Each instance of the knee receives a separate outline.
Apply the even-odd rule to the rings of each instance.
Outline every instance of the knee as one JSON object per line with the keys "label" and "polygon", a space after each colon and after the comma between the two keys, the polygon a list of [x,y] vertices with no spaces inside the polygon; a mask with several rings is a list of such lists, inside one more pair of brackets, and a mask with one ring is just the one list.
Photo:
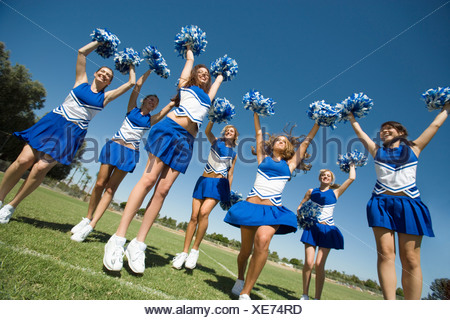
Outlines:
{"label": "knee", "polygon": [[210,213],[210,211],[202,209],[201,209],[199,213],[199,215],[202,220],[207,219],[208,219],[208,217]]}
{"label": "knee", "polygon": [[105,180],[97,180],[95,184],[95,188],[100,190],[104,190],[107,184],[107,181]]}
{"label": "knee", "polygon": [[168,195],[170,188],[170,186],[160,185],[159,184],[155,190],[154,195],[158,197],[163,199]]}
{"label": "knee", "polygon": [[304,266],[304,270],[308,271],[313,269],[314,263],[314,257],[312,258],[305,259]]}
{"label": "knee", "polygon": [[378,259],[381,261],[390,261],[394,262],[396,254],[395,252],[395,248],[391,247],[385,247],[381,246],[377,248],[378,254]]}
{"label": "knee", "polygon": [[412,270],[416,268],[420,267],[420,254],[417,253],[413,251],[414,252],[406,252],[404,253],[400,256],[402,264],[402,267],[409,270]]}
{"label": "knee", "polygon": [[105,188],[105,192],[111,195],[114,195],[118,187],[117,185],[113,185],[109,183],[107,184],[106,184]]}
{"label": "knee", "polygon": [[247,260],[249,257],[251,253],[251,247],[250,249],[242,248],[241,246],[241,249],[238,255],[238,260]]}
{"label": "knee", "polygon": [[192,214],[190,219],[190,223],[193,224],[195,224],[195,226],[198,222],[198,215],[196,214]]}
{"label": "knee", "polygon": [[150,190],[154,185],[156,181],[157,177],[156,177],[153,175],[149,174],[144,174],[140,180],[140,183],[145,190],[150,191]]}
{"label": "knee", "polygon": [[45,174],[57,163],[51,163],[44,161],[39,161],[35,163],[32,170],[38,175]]}
{"label": "knee", "polygon": [[255,236],[255,251],[260,252],[268,252],[271,236],[264,234],[260,234]]}
{"label": "knee", "polygon": [[35,159],[31,157],[21,156],[19,154],[19,158],[18,156],[15,162],[15,165],[18,167],[24,167],[28,168],[32,166],[35,160]]}

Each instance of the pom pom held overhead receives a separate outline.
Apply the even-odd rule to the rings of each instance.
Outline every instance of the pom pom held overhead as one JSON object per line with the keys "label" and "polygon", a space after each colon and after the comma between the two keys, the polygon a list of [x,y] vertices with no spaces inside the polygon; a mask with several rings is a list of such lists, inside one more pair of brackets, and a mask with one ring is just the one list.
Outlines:
{"label": "pom pom held overhead", "polygon": [[227,99],[223,98],[216,98],[213,102],[213,107],[209,109],[208,118],[209,120],[216,123],[219,123],[231,121],[235,114],[235,108]]}
{"label": "pom pom held overhead", "polygon": [[201,30],[198,26],[193,25],[189,25],[181,28],[181,32],[176,35],[175,40],[175,49],[179,54],[181,56],[186,57],[186,46],[190,46],[191,50],[192,50],[194,55],[197,56],[201,53],[204,52],[207,44],[206,33]]}
{"label": "pom pom held overhead", "polygon": [[166,62],[162,55],[157,49],[156,47],[152,46],[147,46],[143,51],[143,56],[149,65],[149,68],[155,72],[155,73],[163,78],[168,78],[170,75],[170,70],[169,70]]}
{"label": "pom pom held overhead", "polygon": [[274,115],[274,110],[273,106],[275,103],[273,99],[269,98],[264,98],[259,92],[255,90],[250,90],[252,91],[247,92],[243,97],[244,108],[251,111],[255,112],[261,116],[267,116]]}
{"label": "pom pom held overhead", "polygon": [[137,66],[140,64],[141,60],[138,52],[131,48],[126,48],[125,50],[115,54],[114,60],[115,62],[115,67],[120,73],[124,74],[128,74],[130,69],[131,64],[132,65]]}
{"label": "pom pom held overhead", "polygon": [[95,50],[98,54],[104,58],[108,58],[112,56],[117,52],[117,48],[120,43],[120,41],[117,36],[109,31],[105,28],[106,29],[95,28],[91,35],[92,41],[97,41],[101,43]]}
{"label": "pom pom held overhead", "polygon": [[309,118],[319,125],[325,127],[330,127],[334,130],[336,127],[335,123],[338,119],[340,110],[338,107],[329,105],[323,100],[320,101],[316,101],[310,104],[307,114]]}
{"label": "pom pom held overhead", "polygon": [[342,101],[340,105],[341,110],[339,120],[337,121],[344,122],[349,121],[349,114],[352,113],[355,118],[363,118],[369,113],[373,106],[373,100],[363,93],[354,93],[349,97]]}
{"label": "pom pom held overhead", "polygon": [[442,109],[444,105],[450,101],[450,87],[439,87],[436,89],[430,89],[426,91],[426,92],[422,94],[422,98],[424,99],[426,104],[429,111],[438,110]]}
{"label": "pom pom held overhead", "polygon": [[345,154],[341,155],[338,155],[338,159],[337,163],[339,166],[341,171],[348,173],[350,170],[350,165],[353,164],[357,167],[361,167],[366,165],[368,160],[368,159],[363,153],[359,152],[356,150],[352,151],[354,152],[349,152]]}
{"label": "pom pom held overhead", "polygon": [[224,81],[228,81],[232,80],[233,77],[235,77],[238,71],[238,66],[237,62],[233,59],[226,55],[223,57],[221,57],[217,59],[213,62],[211,64],[210,69],[213,76],[216,77],[221,74],[223,75],[224,79]]}

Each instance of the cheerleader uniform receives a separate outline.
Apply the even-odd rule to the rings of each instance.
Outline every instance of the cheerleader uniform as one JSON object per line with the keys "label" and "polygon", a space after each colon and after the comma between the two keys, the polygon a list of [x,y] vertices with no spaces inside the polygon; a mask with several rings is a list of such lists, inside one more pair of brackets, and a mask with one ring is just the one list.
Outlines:
{"label": "cheerleader uniform", "polygon": [[247,197],[257,196],[261,199],[269,199],[274,205],[268,205],[256,204],[245,201],[240,201],[230,208],[225,217],[224,221],[236,227],[246,226],[280,225],[275,234],[285,234],[297,231],[297,222],[296,215],[291,211],[282,205],[281,200],[282,192],[291,175],[289,167],[285,160],[275,161],[271,157],[267,157],[259,164],[254,186]]}
{"label": "cheerleader uniform", "polygon": [[62,104],[46,115],[33,126],[23,131],[14,133],[14,135],[25,141],[34,149],[49,155],[55,160],[63,164],[68,165],[72,162],[75,155],[84,140],[90,120],[99,112],[103,109],[104,95],[103,91],[96,93],[92,92],[89,83],[82,83],[73,89]]}
{"label": "cheerleader uniform", "polygon": [[[427,207],[420,199],[420,193],[416,185],[416,174],[418,159],[410,147],[402,143],[398,148],[379,148],[374,159],[377,181],[370,200],[367,205],[367,216],[369,227],[383,227],[401,233],[416,235],[423,235],[434,237],[432,226],[430,213]],[[396,196],[384,194],[385,191],[395,192],[403,192],[407,196]]]}
{"label": "cheerleader uniform", "polygon": [[[141,109],[137,107],[127,113],[126,117],[120,129],[115,134],[112,139],[108,141],[102,149],[99,159],[100,162],[104,164],[109,164],[114,166],[123,171],[129,172],[133,172],[139,160],[139,149],[140,141],[146,132],[150,131],[151,123],[151,114],[142,115]],[[134,149],[124,146],[114,141],[116,140],[120,140],[133,145]]]}
{"label": "cheerleader uniform", "polygon": [[[167,117],[152,127],[149,134],[145,149],[157,157],[171,168],[184,174],[191,160],[192,156],[194,137],[184,128],[170,118]],[[211,101],[208,95],[200,88],[195,85],[190,87],[184,87],[180,88],[180,106],[173,111],[176,116],[186,116],[200,127],[204,117],[209,110]]]}
{"label": "cheerleader uniform", "polygon": [[311,245],[325,248],[342,249],[344,248],[344,241],[343,236],[338,228],[334,224],[333,213],[337,200],[334,191],[330,189],[323,192],[318,188],[314,188],[311,194],[310,200],[318,205],[320,210],[320,214],[317,218],[317,223],[315,223],[310,227],[304,230],[300,241]]}
{"label": "cheerleader uniform", "polygon": [[236,152],[231,148],[227,147],[224,141],[218,139],[212,144],[208,159],[208,161],[204,169],[206,173],[214,172],[223,176],[223,178],[215,178],[200,176],[195,186],[193,193],[193,198],[199,199],[212,198],[224,202],[230,202],[230,187],[228,179],[227,180],[228,173],[236,156]]}

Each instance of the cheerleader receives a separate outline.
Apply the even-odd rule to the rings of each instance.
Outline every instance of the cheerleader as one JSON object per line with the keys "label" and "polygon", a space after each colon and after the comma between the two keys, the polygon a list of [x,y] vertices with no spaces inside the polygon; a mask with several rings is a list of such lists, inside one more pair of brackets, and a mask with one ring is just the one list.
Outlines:
{"label": "cheerleader", "polygon": [[354,116],[350,113],[350,121],[356,134],[365,147],[374,158],[377,180],[370,200],[367,205],[367,215],[369,227],[372,227],[377,247],[377,270],[381,288],[385,299],[396,299],[395,242],[395,232],[397,232],[400,259],[402,266],[402,285],[405,299],[420,299],[422,288],[422,273],[420,263],[420,249],[423,236],[434,237],[429,210],[421,200],[419,191],[416,185],[416,172],[419,155],[427,145],[447,118],[450,111],[450,104],[448,101],[427,129],[414,141],[407,141],[408,132],[405,127],[396,121],[389,121],[382,124],[380,130],[380,137],[384,146],[377,145],[361,128]]}
{"label": "cheerleader", "polygon": [[[315,265],[316,276],[315,285],[316,283],[315,297],[316,301],[320,299],[325,279],[325,263],[331,248],[338,249],[344,249],[344,240],[340,231],[334,224],[333,213],[337,200],[355,180],[356,176],[355,164],[350,164],[349,177],[341,186],[334,184],[335,178],[333,172],[325,169],[321,170],[319,175],[320,187],[308,190],[297,209],[297,213],[305,202],[310,200],[319,206],[320,212],[317,218],[317,222],[310,227],[304,230],[301,239],[305,246],[305,262],[302,273],[303,283],[303,294],[300,300],[309,300],[308,294],[312,269]],[[315,264],[314,261],[316,250],[318,246],[318,252]]]}
{"label": "cheerleader", "polygon": [[[127,255],[129,268],[135,273],[143,273],[145,269],[145,252],[146,248],[145,239],[154,221],[157,216],[172,185],[180,174],[185,172],[191,160],[194,140],[200,126],[209,109],[212,100],[215,96],[223,80],[223,75],[219,74],[212,85],[209,70],[205,65],[194,65],[194,56],[191,48],[187,45],[186,56],[186,62],[180,77],[178,86],[179,92],[175,101],[177,108],[168,114],[166,118],[151,128],[145,148],[149,153],[149,157],[144,174],[131,192],[117,231],[109,240],[105,247],[105,252],[103,262],[107,269],[113,271],[120,271],[123,265],[123,253]],[[129,225],[146,196],[155,185],[153,196],[147,206],[142,223],[136,237],[130,242],[124,251],[126,233]]]}
{"label": "cheerleader", "polygon": [[77,151],[83,142],[90,120],[108,104],[134,86],[135,82],[135,75],[134,66],[130,66],[129,78],[128,82],[113,90],[104,91],[113,79],[113,71],[107,67],[102,67],[95,72],[93,82],[89,86],[86,71],[86,56],[103,43],[94,41],[78,50],[76,69],[75,86],[62,104],[46,115],[34,125],[25,131],[17,132],[13,134],[27,142],[20,154],[7,170],[0,185],[0,203],[2,203],[7,195],[18,182],[25,171],[31,168],[29,175],[11,202],[3,207],[0,211],[0,223],[8,223],[14,211],[23,199],[33,192],[41,183],[46,175],[58,162],[69,166]]}
{"label": "cheerleader", "polygon": [[[214,123],[210,121],[204,132],[211,144],[211,148],[207,163],[204,169],[203,175],[199,177],[194,189],[192,207],[192,215],[186,231],[183,252],[177,254],[173,260],[172,265],[174,269],[181,269],[183,263],[187,269],[195,269],[199,254],[199,246],[206,232],[208,225],[208,219],[209,215],[219,201],[224,202],[230,202],[230,190],[233,179],[234,168],[236,161],[236,153],[233,149],[236,145],[239,133],[233,125],[226,125],[222,131],[222,137],[217,139],[211,131]],[[196,237],[192,248],[188,256],[188,252],[196,229],[197,229]]]}
{"label": "cheerleader", "polygon": [[[238,269],[238,278],[232,289],[232,293],[239,296],[239,300],[250,300],[250,293],[256,282],[267,260],[270,241],[274,234],[285,234],[297,231],[297,220],[295,214],[282,205],[281,200],[282,192],[293,171],[300,166],[306,170],[310,170],[301,162],[304,160],[307,148],[319,129],[319,125],[315,124],[301,144],[294,138],[283,135],[273,136],[268,141],[264,141],[259,119],[259,115],[255,111],[254,118],[256,137],[256,152],[258,164],[258,169],[255,183],[246,200],[239,202],[230,208],[226,215],[224,221],[241,229],[241,249],[237,259]],[[250,254],[252,255],[246,277],[245,272]]]}
{"label": "cheerleader", "polygon": [[150,127],[160,121],[170,110],[175,103],[171,102],[158,113],[152,116],[150,113],[157,107],[159,100],[157,96],[153,94],[146,96],[142,101],[141,107],[137,107],[137,99],[144,83],[152,71],[148,70],[140,78],[130,96],[126,117],[120,129],[115,134],[112,139],[107,142],[103,148],[100,155],[99,160],[101,164],[95,185],[93,189],[88,208],[87,216],[71,230],[72,234],[71,239],[80,242],[84,241],[93,230],[110,204],[118,187],[127,174],[133,172],[139,159],[139,145],[142,138],[150,129]]}

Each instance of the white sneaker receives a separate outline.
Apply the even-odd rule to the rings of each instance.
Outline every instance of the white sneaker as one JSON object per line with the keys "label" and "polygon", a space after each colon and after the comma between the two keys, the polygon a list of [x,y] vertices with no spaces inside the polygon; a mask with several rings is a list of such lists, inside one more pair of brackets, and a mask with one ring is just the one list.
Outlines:
{"label": "white sneaker", "polygon": [[0,209],[3,205],[3,203],[4,202],[0,201]]}
{"label": "white sneaker", "polygon": [[105,255],[104,253],[103,263],[106,268],[111,271],[119,271],[122,269],[123,263],[124,246],[127,238],[119,237],[114,234],[108,241],[105,247]]}
{"label": "white sneaker", "polygon": [[189,269],[193,269],[197,266],[196,265],[199,255],[199,251],[194,249],[191,249],[190,253],[186,260],[185,264],[185,268]]}
{"label": "white sneaker", "polygon": [[244,284],[244,280],[238,279],[237,279],[231,291],[233,295],[238,296],[239,296],[242,290],[243,290]]}
{"label": "white sneaker", "polygon": [[7,224],[15,210],[16,209],[12,206],[8,204],[7,204],[1,208],[0,211],[0,224]]}
{"label": "white sneaker", "polygon": [[71,233],[74,234],[78,232],[79,232],[91,222],[91,220],[87,218],[82,218],[82,220],[76,225],[71,229]]}
{"label": "white sneaker", "polygon": [[250,296],[246,294],[241,294],[243,295],[239,295],[239,300],[251,300]]}
{"label": "white sneaker", "polygon": [[79,242],[83,242],[87,237],[93,230],[92,226],[88,224],[87,226],[86,226],[78,232],[74,233],[71,237],[72,240]]}
{"label": "white sneaker", "polygon": [[181,269],[186,260],[188,256],[188,254],[184,252],[180,253],[177,253],[175,257],[173,258],[172,263],[172,267],[176,269]]}
{"label": "white sneaker", "polygon": [[299,301],[300,300],[309,300],[309,296],[304,294],[300,297]]}
{"label": "white sneaker", "polygon": [[135,273],[141,274],[144,272],[145,268],[145,253],[146,247],[147,247],[145,243],[137,241],[135,237],[128,245],[125,252],[126,255],[128,260],[128,264],[131,270]]}

